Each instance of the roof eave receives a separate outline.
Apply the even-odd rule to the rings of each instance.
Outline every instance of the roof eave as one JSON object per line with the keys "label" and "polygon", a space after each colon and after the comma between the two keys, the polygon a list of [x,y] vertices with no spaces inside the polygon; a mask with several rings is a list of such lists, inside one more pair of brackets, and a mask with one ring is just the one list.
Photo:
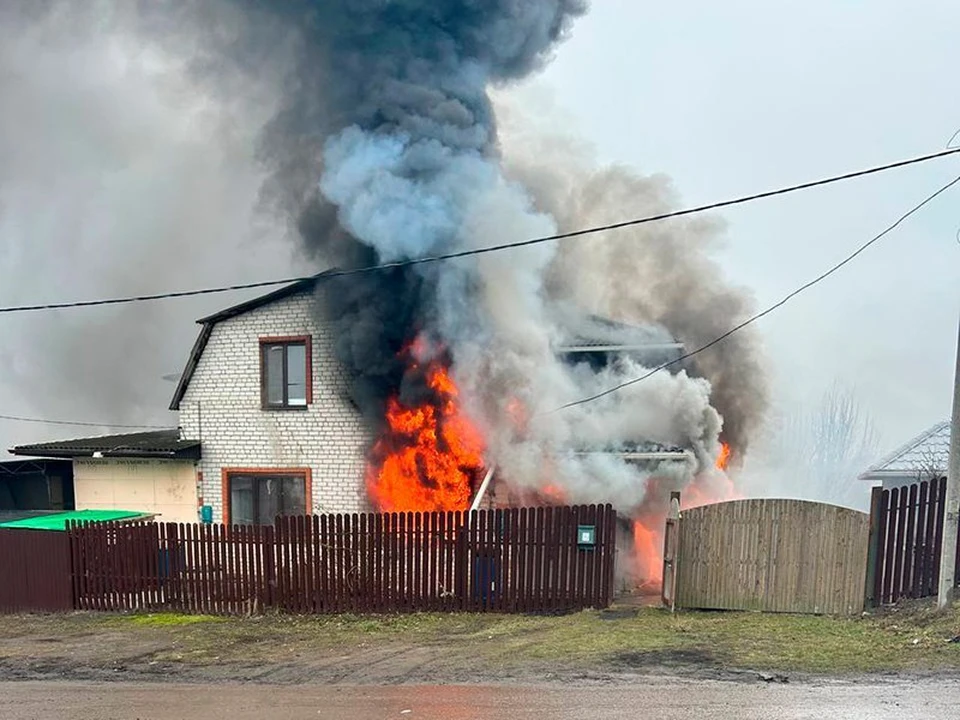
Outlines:
{"label": "roof eave", "polygon": [[204,323],[192,349],[186,365],[182,373],[169,407],[170,411],[179,411],[181,402],[184,396],[204,350],[210,338],[213,329],[214,323]]}
{"label": "roof eave", "polygon": [[53,448],[43,449],[27,447],[9,449],[8,452],[13,455],[28,457],[71,460],[76,459],[102,458],[107,459],[146,459],[169,460],[198,461],[201,457],[201,447],[198,445],[180,449],[167,451],[155,451],[131,449],[127,450],[122,449],[106,451],[99,451],[87,449],[74,450],[59,448]]}

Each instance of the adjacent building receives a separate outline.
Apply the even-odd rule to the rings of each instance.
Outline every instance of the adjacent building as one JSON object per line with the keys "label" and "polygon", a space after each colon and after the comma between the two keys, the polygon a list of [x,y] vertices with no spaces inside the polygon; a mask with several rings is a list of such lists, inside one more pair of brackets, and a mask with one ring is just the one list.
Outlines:
{"label": "adjacent building", "polygon": [[38,460],[22,461],[33,463],[57,462],[71,467],[73,485],[68,492],[71,501],[49,509],[64,510],[134,510],[153,515],[166,522],[196,522],[198,518],[198,497],[195,466],[200,456],[200,445],[198,441],[184,439],[176,428],[139,433],[93,437],[19,446],[11,450],[12,454],[63,459],[50,461]]}
{"label": "adjacent building", "polygon": [[886,490],[907,486],[917,482],[946,476],[949,454],[951,425],[949,421],[938,423],[889,454],[859,476],[859,479],[881,485]]}

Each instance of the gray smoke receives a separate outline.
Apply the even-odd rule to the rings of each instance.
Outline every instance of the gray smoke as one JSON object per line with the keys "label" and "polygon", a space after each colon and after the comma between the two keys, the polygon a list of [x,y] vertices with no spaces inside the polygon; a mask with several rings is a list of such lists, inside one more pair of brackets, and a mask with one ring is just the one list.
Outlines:
{"label": "gray smoke", "polygon": [[[200,287],[290,273],[293,263],[282,229],[253,213],[265,176],[254,155],[255,137],[272,111],[269,88],[246,79],[243,93],[230,97],[199,83],[186,66],[195,56],[187,47],[201,42],[185,16],[163,37],[148,31],[134,4],[117,2],[31,2],[0,2],[0,281],[3,305],[114,296]],[[4,316],[0,321],[0,405],[4,414],[111,423],[176,424],[166,410],[174,385],[161,378],[181,369],[196,333],[194,319],[238,298],[216,295],[208,299]],[[4,450],[14,444],[111,431],[111,427],[62,427],[1,422],[0,435]]]}
{"label": "gray smoke", "polygon": [[[603,316],[635,323],[654,323],[664,327],[690,351],[706,345],[751,315],[755,309],[747,291],[729,285],[710,253],[718,247],[725,230],[723,220],[713,215],[699,215],[613,231],[602,236],[563,242],[549,271],[548,287],[555,302],[570,302]],[[663,175],[643,176],[624,167],[599,167],[589,149],[550,122],[559,114],[546,103],[531,112],[504,97],[499,100],[498,114],[506,128],[502,134],[507,172],[534,195],[538,208],[555,218],[561,231],[605,225],[633,217],[663,214],[683,206],[671,180]],[[685,363],[690,373],[711,381],[711,403],[723,417],[723,437],[742,458],[766,414],[769,392],[760,340],[753,328],[746,328]]]}

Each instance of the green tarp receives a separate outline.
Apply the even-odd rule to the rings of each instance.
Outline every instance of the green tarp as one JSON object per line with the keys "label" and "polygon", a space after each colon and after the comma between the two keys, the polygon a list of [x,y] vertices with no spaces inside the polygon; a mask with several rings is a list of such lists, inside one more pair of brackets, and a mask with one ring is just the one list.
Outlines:
{"label": "green tarp", "polygon": [[104,522],[127,521],[148,518],[153,515],[141,512],[118,510],[82,510],[50,514],[1,523],[0,528],[12,528],[61,531],[65,530],[68,521],[73,520],[81,522]]}

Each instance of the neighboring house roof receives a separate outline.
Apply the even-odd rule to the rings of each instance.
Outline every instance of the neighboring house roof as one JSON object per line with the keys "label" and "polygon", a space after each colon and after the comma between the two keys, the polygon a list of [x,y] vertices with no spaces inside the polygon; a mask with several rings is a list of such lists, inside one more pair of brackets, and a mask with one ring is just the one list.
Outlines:
{"label": "neighboring house roof", "polygon": [[93,437],[18,446],[10,450],[10,454],[37,457],[78,458],[87,457],[179,459],[195,460],[200,458],[201,442],[194,440],[182,440],[178,429],[163,430],[128,434]]}
{"label": "neighboring house roof", "polygon": [[202,328],[192,349],[186,365],[182,373],[169,408],[177,412],[214,327],[219,322],[233,318],[269,304],[306,291],[312,291],[320,279],[335,271],[329,270],[290,284],[268,293],[230,307],[198,320]]}
{"label": "neighboring house roof", "polygon": [[945,472],[949,455],[951,424],[948,420],[937,424],[893,452],[860,475],[860,480],[881,480],[886,477],[913,477],[932,472]]}
{"label": "neighboring house roof", "polygon": [[561,353],[596,352],[606,352],[624,350],[642,350],[650,352],[663,351],[682,351],[684,345],[677,341],[664,329],[658,326],[636,326],[594,315],[590,315],[579,322],[576,327],[570,328],[571,334],[556,350]]}

